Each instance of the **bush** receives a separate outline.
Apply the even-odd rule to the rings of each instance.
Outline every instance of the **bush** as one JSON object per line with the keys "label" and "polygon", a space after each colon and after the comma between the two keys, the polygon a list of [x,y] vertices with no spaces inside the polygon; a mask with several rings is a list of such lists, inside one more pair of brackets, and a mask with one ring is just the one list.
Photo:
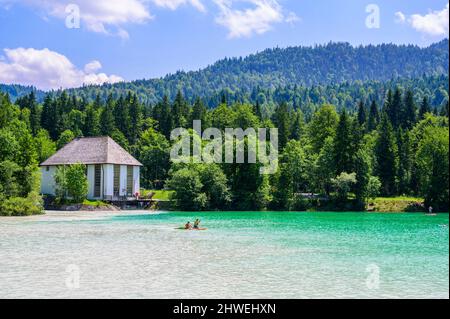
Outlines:
{"label": "bush", "polygon": [[306,211],[312,207],[312,204],[310,200],[301,196],[302,195],[294,195],[294,198],[290,201],[289,205],[290,207],[288,208],[292,211]]}
{"label": "bush", "polygon": [[[73,202],[78,204],[83,202],[86,198],[88,193],[88,182],[85,171],[86,169],[85,165],[81,164],[72,164],[74,165],[59,167],[57,170],[55,175],[56,189],[57,199],[59,203]],[[69,197],[71,201],[67,201],[67,197]]]}
{"label": "bush", "polygon": [[196,211],[201,210],[205,208],[208,200],[206,194],[202,192],[203,185],[201,182],[199,174],[197,171],[185,168],[178,171],[174,173],[172,177],[168,182],[168,186],[175,190],[171,197],[176,203],[176,205],[179,209],[187,211]]}
{"label": "bush", "polygon": [[0,215],[7,216],[27,216],[41,214],[43,213],[43,206],[41,197],[38,193],[32,192],[26,198],[20,197],[12,197],[8,199],[4,200],[0,203]]}

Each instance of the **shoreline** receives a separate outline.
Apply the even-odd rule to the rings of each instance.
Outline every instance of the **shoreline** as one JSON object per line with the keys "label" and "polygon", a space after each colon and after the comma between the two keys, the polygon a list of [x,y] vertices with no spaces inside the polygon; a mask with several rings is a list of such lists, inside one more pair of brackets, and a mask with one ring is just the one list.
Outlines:
{"label": "shoreline", "polygon": [[[175,212],[182,213],[186,213],[199,214],[204,213],[207,215],[209,212],[172,211],[164,210],[126,210],[104,211],[98,210],[93,211],[85,210],[69,211],[49,210],[45,210],[43,214],[27,216],[0,216],[0,220],[4,220],[13,221],[17,220],[24,221],[44,221],[47,219],[53,220],[58,219],[65,220],[69,219],[80,220],[90,220],[99,218],[103,218],[119,216],[136,215],[150,215]],[[333,213],[337,214],[344,213],[357,213],[362,215],[385,214],[399,215],[400,214],[423,215],[431,217],[442,215],[448,215],[448,212],[443,212],[430,214],[423,212],[385,212],[369,211],[353,212],[331,211],[299,211],[297,212],[291,211],[288,213],[297,213],[318,214]],[[282,211],[254,211],[254,213],[286,213]],[[231,213],[235,213],[240,211],[216,211],[214,212]]]}

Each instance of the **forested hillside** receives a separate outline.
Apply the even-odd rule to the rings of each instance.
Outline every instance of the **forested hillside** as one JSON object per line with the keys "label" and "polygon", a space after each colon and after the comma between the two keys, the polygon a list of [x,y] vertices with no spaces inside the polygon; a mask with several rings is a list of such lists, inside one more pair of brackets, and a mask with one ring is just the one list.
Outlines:
{"label": "forested hillside", "polygon": [[[172,103],[167,97],[153,106],[142,105],[132,92],[115,99],[111,96],[105,101],[99,98],[89,103],[64,91],[56,96],[48,95],[42,105],[37,103],[33,93],[16,101],[16,105],[12,104],[6,95],[0,95],[0,185],[8,186],[0,188],[0,211],[16,214],[38,211],[39,203],[36,196],[36,166],[75,137],[109,135],[143,163],[141,185],[147,189],[167,187],[175,191],[174,199],[180,209],[188,210],[217,209],[250,210],[303,210],[320,203],[306,199],[300,194],[315,193],[325,197],[333,209],[365,209],[369,199],[381,195],[386,196],[407,195],[424,197],[426,205],[431,205],[440,211],[448,211],[449,182],[448,165],[448,126],[449,106],[446,100],[440,109],[432,108],[427,97],[417,101],[412,91],[396,88],[388,91],[382,104],[373,101],[361,101],[355,106],[356,112],[338,111],[332,104],[322,104],[309,118],[305,117],[301,109],[290,106],[284,102],[278,104],[270,116],[263,113],[260,104],[227,104],[225,100],[217,108],[208,109],[199,98],[191,105],[179,92]],[[237,165],[233,164],[172,164],[169,157],[171,147],[170,132],[177,127],[191,127],[193,120],[201,120],[203,128],[214,127],[224,131],[226,127],[255,128],[277,127],[279,131],[280,162],[277,173],[270,176],[259,175],[260,164]]]}
{"label": "forested hillside", "polygon": [[[172,100],[179,89],[188,100],[196,96],[208,97],[223,89],[228,89],[232,91],[251,91],[256,87],[271,89],[293,85],[309,87],[317,85],[337,84],[346,82],[376,80],[381,81],[387,81],[393,78],[413,78],[428,75],[448,74],[449,59],[448,46],[448,40],[444,40],[427,48],[420,48],[416,46],[400,46],[389,44],[354,47],[346,43],[331,43],[327,45],[312,47],[295,47],[283,49],[271,49],[243,58],[224,59],[202,70],[195,72],[178,72],[160,79],[136,81],[103,86],[102,90],[106,90],[110,93],[122,93],[127,90],[131,90],[149,101],[153,103],[162,98],[166,93]],[[96,87],[87,87],[81,90],[91,97],[98,93]]]}
{"label": "forested hillside", "polygon": [[[75,137],[109,135],[143,163],[141,185],[147,189],[166,187],[174,191],[174,202],[183,210],[223,209],[240,210],[303,210],[307,209],[360,210],[367,208],[369,200],[377,196],[417,196],[425,199],[425,205],[432,205],[438,211],[449,211],[449,128],[448,39],[424,49],[413,46],[384,45],[353,48],[346,44],[332,44],[310,48],[296,48],[268,50],[244,59],[226,59],[198,72],[180,72],[161,79],[81,88],[47,93],[22,86],[0,86],[5,93],[0,93],[0,213],[14,215],[40,213],[42,209],[39,187],[38,165]],[[254,128],[278,128],[280,157],[277,174],[269,176],[259,175],[260,164],[173,164],[169,157],[171,147],[170,132],[177,127],[191,128],[193,120],[201,120],[203,128],[214,127],[222,131],[227,127]],[[315,194],[311,199],[303,194]]]}
{"label": "forested hillside", "polygon": [[[312,47],[298,47],[269,49],[243,58],[225,58],[199,71],[185,72],[178,72],[159,79],[142,80],[99,86],[89,86],[68,91],[87,98],[90,102],[98,95],[105,100],[110,93],[115,98],[129,91],[133,91],[144,104],[155,104],[166,95],[173,101],[179,89],[188,101],[192,101],[197,97],[202,97],[210,107],[218,106],[214,97],[226,90],[231,95],[244,96],[252,93],[255,89],[270,90],[296,86],[310,89],[332,87],[345,83],[344,87],[353,85],[366,87],[374,84],[360,84],[364,82],[406,81],[401,79],[409,79],[427,76],[448,75],[449,62],[448,39],[422,49],[414,45],[402,46],[387,44],[354,47],[346,43],[333,43]],[[0,90],[8,92],[12,100],[29,93],[30,88],[0,86]],[[36,94],[38,99],[43,96],[39,90]],[[329,93],[325,98],[335,99]]]}

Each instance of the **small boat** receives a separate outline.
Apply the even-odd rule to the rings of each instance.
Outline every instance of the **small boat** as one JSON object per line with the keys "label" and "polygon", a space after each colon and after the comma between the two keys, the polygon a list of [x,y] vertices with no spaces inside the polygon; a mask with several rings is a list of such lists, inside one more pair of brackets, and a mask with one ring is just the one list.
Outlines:
{"label": "small boat", "polygon": [[197,228],[187,229],[184,227],[179,227],[174,229],[178,230],[182,230],[197,231],[204,231],[208,229],[206,228]]}

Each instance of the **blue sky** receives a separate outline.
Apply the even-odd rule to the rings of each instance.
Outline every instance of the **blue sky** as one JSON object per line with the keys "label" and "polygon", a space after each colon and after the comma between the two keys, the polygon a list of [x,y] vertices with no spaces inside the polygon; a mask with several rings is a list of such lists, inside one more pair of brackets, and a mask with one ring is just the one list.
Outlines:
{"label": "blue sky", "polygon": [[[95,0],[73,0],[67,1],[45,0],[0,0],[0,82],[31,84],[44,89],[77,86],[83,83],[97,83],[158,77],[179,70],[196,70],[225,57],[244,56],[267,48],[319,44],[335,41],[345,41],[355,45],[386,42],[399,43],[411,43],[424,46],[448,37],[448,0],[371,0],[367,1],[355,0]],[[69,14],[76,13],[72,9],[66,12],[67,4],[76,4],[80,14],[80,28],[68,28],[65,23]],[[367,28],[366,18],[374,11],[366,12],[366,6],[374,3],[379,9],[379,28]]]}

